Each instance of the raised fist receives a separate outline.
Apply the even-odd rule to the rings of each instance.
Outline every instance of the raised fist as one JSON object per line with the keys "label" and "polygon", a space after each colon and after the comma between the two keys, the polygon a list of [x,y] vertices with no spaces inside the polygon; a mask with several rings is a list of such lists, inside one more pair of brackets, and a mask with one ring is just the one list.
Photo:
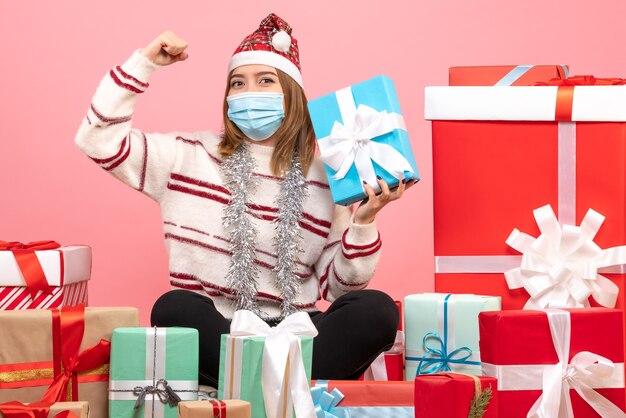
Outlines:
{"label": "raised fist", "polygon": [[159,35],[145,47],[141,49],[141,54],[157,65],[168,65],[188,59],[188,54],[184,52],[188,45],[186,41],[172,32],[168,30]]}

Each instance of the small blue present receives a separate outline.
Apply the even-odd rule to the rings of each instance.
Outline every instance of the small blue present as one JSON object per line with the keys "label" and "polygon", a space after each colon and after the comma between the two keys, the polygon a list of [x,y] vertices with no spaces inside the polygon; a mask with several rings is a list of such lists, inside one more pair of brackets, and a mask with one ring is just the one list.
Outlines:
{"label": "small blue present", "polygon": [[367,182],[377,193],[381,191],[376,178],[380,177],[388,183],[390,188],[397,187],[402,178],[419,180],[419,175],[400,108],[393,82],[390,78],[381,75],[310,101],[308,107],[329,182],[333,199],[337,204],[348,205],[364,199],[367,195],[363,187],[363,181]]}

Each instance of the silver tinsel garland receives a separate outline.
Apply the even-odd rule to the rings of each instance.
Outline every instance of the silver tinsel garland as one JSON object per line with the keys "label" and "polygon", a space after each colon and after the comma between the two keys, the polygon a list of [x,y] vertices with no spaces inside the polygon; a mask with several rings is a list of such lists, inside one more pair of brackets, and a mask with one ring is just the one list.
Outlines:
{"label": "silver tinsel garland", "polygon": [[[230,229],[230,241],[229,248],[232,253],[231,265],[226,278],[227,286],[235,292],[235,308],[251,310],[261,317],[266,316],[259,310],[256,300],[258,289],[258,268],[254,261],[258,230],[246,214],[247,203],[259,183],[252,175],[256,167],[256,163],[247,146],[243,145],[232,155],[224,160],[222,166],[224,184],[231,192],[231,201],[225,206],[223,219],[225,227]],[[281,316],[285,317],[295,311],[294,302],[298,292],[300,283],[296,271],[296,259],[301,239],[299,223],[302,215],[304,200],[307,194],[307,185],[304,178],[299,157],[295,154],[293,163],[281,183],[280,190],[274,201],[279,210],[276,222],[276,233],[273,244],[277,261],[274,271],[277,276],[277,285],[281,292]]]}
{"label": "silver tinsel garland", "polygon": [[224,226],[230,229],[230,241],[229,248],[232,253],[231,264],[226,277],[227,286],[234,291],[236,309],[246,309],[259,314],[259,310],[256,303],[258,271],[254,262],[255,258],[256,238],[258,234],[258,230],[246,214],[246,203],[258,184],[252,175],[256,167],[256,162],[244,144],[234,153],[223,161],[222,166],[225,187],[231,192],[230,202],[225,206],[223,218]]}
{"label": "silver tinsel garland", "polygon": [[293,313],[295,309],[293,305],[299,289],[299,279],[296,273],[296,258],[299,251],[299,245],[301,239],[299,222],[302,216],[304,200],[307,194],[307,184],[304,177],[299,157],[295,154],[293,164],[287,172],[281,186],[279,193],[275,199],[275,206],[279,208],[278,216],[276,220],[276,234],[274,238],[274,245],[278,258],[274,271],[277,275],[277,283],[283,299],[281,306],[282,316],[285,317]]}

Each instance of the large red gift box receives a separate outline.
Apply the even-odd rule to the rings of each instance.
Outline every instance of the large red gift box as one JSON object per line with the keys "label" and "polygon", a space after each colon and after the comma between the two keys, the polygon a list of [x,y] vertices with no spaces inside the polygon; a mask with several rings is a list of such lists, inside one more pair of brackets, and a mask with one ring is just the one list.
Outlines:
{"label": "large red gift box", "polygon": [[494,65],[490,66],[458,66],[449,68],[449,86],[485,86],[502,85],[527,86],[537,82],[546,82],[554,78],[566,78],[568,74],[568,67],[564,65]]}
{"label": "large red gift box", "polygon": [[0,241],[0,310],[46,309],[57,308],[64,306],[86,305],[88,300],[88,281],[91,275],[91,248],[87,246],[61,246],[53,241],[40,241],[27,244]]}
{"label": "large red gift box", "polygon": [[[554,309],[545,311],[521,310],[483,312],[479,314],[480,346],[483,374],[497,377],[499,416],[509,418],[526,417],[533,404],[541,397],[548,402],[547,393],[552,389],[552,401],[560,404],[561,412],[567,406],[562,394],[570,395],[574,416],[579,417],[610,417],[625,416],[617,410],[624,410],[624,356],[622,332],[622,312],[616,309],[596,308],[565,309]],[[597,404],[605,403],[603,413],[599,414],[580,396],[577,387]],[[543,417],[561,416],[558,411],[545,409]],[[542,387],[546,381],[548,387]]]}
{"label": "large red gift box", "polygon": [[498,418],[497,382],[495,378],[484,376],[477,376],[455,373],[441,373],[443,374],[422,375],[415,377],[415,417],[442,418],[467,418],[476,395],[482,392],[485,397],[487,388],[491,389],[491,397],[481,418]]}
{"label": "large red gift box", "polygon": [[[529,299],[528,293],[522,288],[509,290],[503,272],[521,266],[520,254],[504,242],[515,228],[536,237],[540,234],[532,210],[549,204],[557,211],[560,224],[579,225],[590,207],[607,218],[593,241],[602,249],[626,245],[626,160],[623,153],[626,148],[626,85],[578,85],[573,86],[493,87],[426,87],[425,117],[432,121],[434,213],[435,291],[445,293],[471,293],[502,296],[502,309],[521,309]],[[624,274],[603,274],[619,287],[618,308],[624,308]],[[567,82],[592,83],[596,80],[590,77]],[[623,272],[623,264],[606,271]]]}

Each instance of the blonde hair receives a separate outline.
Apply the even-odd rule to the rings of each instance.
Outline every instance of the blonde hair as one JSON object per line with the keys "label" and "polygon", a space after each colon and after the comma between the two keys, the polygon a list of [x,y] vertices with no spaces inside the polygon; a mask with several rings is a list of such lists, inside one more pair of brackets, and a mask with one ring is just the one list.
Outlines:
{"label": "blonde hair", "polygon": [[[285,117],[281,125],[274,134],[276,141],[270,164],[273,175],[280,177],[291,167],[295,151],[299,155],[304,175],[306,176],[314,158],[316,146],[314,133],[307,105],[307,100],[303,88],[283,71],[276,69],[279,81],[283,90],[285,107]],[[223,111],[224,131],[218,149],[223,159],[231,155],[246,141],[245,136],[241,131],[228,117],[228,104],[226,100],[230,87],[229,82],[232,73],[228,75],[226,91],[224,98]]]}

